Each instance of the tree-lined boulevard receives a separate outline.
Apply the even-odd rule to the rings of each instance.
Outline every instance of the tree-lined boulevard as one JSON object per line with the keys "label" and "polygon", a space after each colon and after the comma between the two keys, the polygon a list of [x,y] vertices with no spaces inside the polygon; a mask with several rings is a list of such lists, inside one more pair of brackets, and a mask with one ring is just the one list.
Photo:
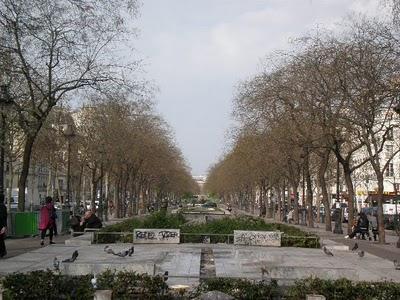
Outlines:
{"label": "tree-lined boulevard", "polygon": [[[194,176],[171,126],[157,109],[156,100],[161,90],[144,75],[145,62],[138,56],[134,46],[138,30],[136,21],[145,2],[134,0],[0,0],[0,299],[367,299],[400,299],[400,224],[398,207],[400,183],[400,1],[379,0],[386,18],[353,15],[331,28],[318,27],[301,36],[295,36],[284,50],[270,52],[261,61],[263,70],[237,83],[232,101],[233,125],[228,130],[223,155],[209,167],[207,175]],[[204,142],[193,133],[193,142]]]}

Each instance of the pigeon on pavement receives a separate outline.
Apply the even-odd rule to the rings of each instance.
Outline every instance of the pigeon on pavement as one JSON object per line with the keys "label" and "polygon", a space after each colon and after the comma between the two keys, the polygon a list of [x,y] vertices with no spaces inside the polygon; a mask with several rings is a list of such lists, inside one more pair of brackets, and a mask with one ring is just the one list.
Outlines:
{"label": "pigeon on pavement", "polygon": [[359,253],[358,251],[358,255],[360,258],[364,257],[365,254],[363,250],[362,249]]}
{"label": "pigeon on pavement", "polygon": [[104,252],[108,253],[109,254],[115,254],[113,250],[112,250],[108,245],[104,247]]}
{"label": "pigeon on pavement", "polygon": [[393,262],[396,270],[400,270],[400,262],[395,259]]}
{"label": "pigeon on pavement", "polygon": [[117,253],[112,252],[112,254],[113,254],[120,257],[132,256],[132,255],[134,252],[134,248],[133,246],[127,250],[124,250]]}
{"label": "pigeon on pavement", "polygon": [[169,272],[167,271],[165,271],[163,277],[165,283],[168,279]]}
{"label": "pigeon on pavement", "polygon": [[53,265],[55,271],[59,271],[60,269],[59,270],[60,263],[58,259],[56,258],[58,257],[54,257],[53,264]]}
{"label": "pigeon on pavement", "polygon": [[352,251],[356,251],[354,250],[358,249],[358,243],[355,243],[352,249],[350,250]]}
{"label": "pigeon on pavement", "polygon": [[78,252],[76,249],[73,253],[71,258],[63,260],[62,262],[64,263],[66,262],[71,263],[69,262],[74,262],[78,256]]}
{"label": "pigeon on pavement", "polygon": [[333,253],[324,246],[323,249],[324,253],[329,256],[334,256]]}
{"label": "pigeon on pavement", "polygon": [[262,280],[264,280],[265,274],[269,275],[269,272],[267,268],[265,267],[261,267],[261,274]]}

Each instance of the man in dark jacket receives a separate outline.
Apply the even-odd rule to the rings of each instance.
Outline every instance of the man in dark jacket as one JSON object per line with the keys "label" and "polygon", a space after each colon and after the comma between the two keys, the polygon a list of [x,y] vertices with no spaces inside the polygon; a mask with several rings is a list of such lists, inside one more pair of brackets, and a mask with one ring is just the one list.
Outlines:
{"label": "man in dark jacket", "polygon": [[0,258],[4,257],[7,254],[5,244],[5,240],[7,225],[7,210],[5,205],[4,204],[4,197],[2,194],[0,197]]}
{"label": "man in dark jacket", "polygon": [[89,228],[102,228],[102,223],[100,219],[91,211],[87,211],[84,216],[83,219],[80,224],[82,227],[82,229]]}

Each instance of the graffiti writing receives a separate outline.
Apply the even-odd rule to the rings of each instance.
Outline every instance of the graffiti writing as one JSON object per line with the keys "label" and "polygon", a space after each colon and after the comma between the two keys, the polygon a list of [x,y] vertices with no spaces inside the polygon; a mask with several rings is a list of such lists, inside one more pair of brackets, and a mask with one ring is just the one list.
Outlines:
{"label": "graffiti writing", "polygon": [[139,243],[179,243],[180,241],[180,230],[178,229],[135,229],[134,232],[134,242]]}
{"label": "graffiti writing", "polygon": [[240,245],[247,245],[251,246],[255,245],[266,246],[280,246],[281,242],[281,233],[279,232],[268,232],[246,231],[235,231],[234,234],[234,243]]}

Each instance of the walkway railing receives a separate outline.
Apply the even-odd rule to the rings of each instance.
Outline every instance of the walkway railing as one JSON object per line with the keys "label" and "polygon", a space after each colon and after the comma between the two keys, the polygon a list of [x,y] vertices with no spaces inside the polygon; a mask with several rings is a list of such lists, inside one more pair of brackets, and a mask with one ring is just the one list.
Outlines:
{"label": "walkway railing", "polygon": [[[234,234],[203,233],[180,233],[180,243],[194,243],[213,244],[222,243],[229,244],[233,244],[234,240]],[[92,241],[94,244],[98,244],[117,243],[117,242],[124,243],[133,243],[133,232],[114,232],[96,231],[92,233],[93,237]],[[293,246],[301,246],[309,248],[320,248],[319,240],[319,236],[294,236],[290,235],[282,234],[282,247]]]}

